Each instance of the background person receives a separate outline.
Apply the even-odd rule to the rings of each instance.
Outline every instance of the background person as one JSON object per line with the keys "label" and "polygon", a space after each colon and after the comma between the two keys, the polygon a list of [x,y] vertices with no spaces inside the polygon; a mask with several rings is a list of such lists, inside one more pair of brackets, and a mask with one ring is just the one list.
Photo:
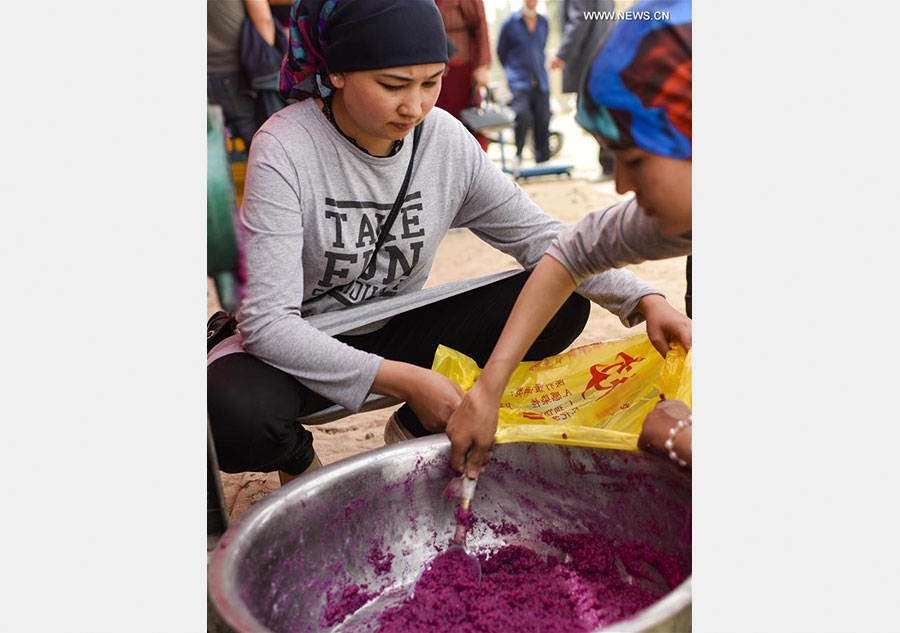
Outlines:
{"label": "background person", "polygon": [[[449,60],[447,74],[443,77],[441,90],[436,105],[459,119],[461,110],[477,104],[475,96],[482,87],[486,87],[490,81],[490,69],[491,57],[488,27],[482,0],[436,0],[445,28],[447,37],[455,50]],[[487,138],[478,132],[472,132],[483,149],[487,149]]]}
{"label": "background person", "polygon": [[[560,5],[560,15],[562,26],[562,32],[559,47],[550,62],[550,69],[562,69],[562,93],[577,93],[581,86],[584,73],[606,39],[615,23],[612,19],[587,19],[586,13],[615,12],[615,0],[561,0]],[[600,172],[595,180],[600,181],[612,179],[614,172],[614,156],[612,151],[600,144],[599,151]]]}
{"label": "background person", "polygon": [[509,88],[513,96],[511,106],[516,113],[515,132],[516,155],[514,165],[520,164],[524,145],[529,130],[533,130],[536,163],[546,162],[550,157],[549,137],[550,107],[549,79],[545,63],[545,49],[549,28],[547,19],[535,11],[537,0],[524,0],[522,9],[511,14],[504,21],[499,32],[497,49],[498,57],[504,69]]}
{"label": "background person", "polygon": [[241,29],[245,18],[249,18],[267,44],[271,46],[275,43],[275,23],[267,0],[207,0],[207,94],[208,102],[222,107],[225,122],[235,136],[242,139],[245,148],[249,148],[251,140],[261,123],[257,121],[255,110],[256,104],[252,94],[243,84],[241,77],[240,46]]}

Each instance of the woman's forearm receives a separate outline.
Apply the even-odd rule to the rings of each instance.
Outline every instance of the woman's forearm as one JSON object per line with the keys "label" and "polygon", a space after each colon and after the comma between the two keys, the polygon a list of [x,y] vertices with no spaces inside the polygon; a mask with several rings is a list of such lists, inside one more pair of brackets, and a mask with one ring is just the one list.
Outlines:
{"label": "woman's forearm", "polygon": [[246,11],[253,24],[264,40],[272,47],[275,42],[275,23],[272,15],[270,6],[267,0],[244,0]]}
{"label": "woman's forearm", "polygon": [[390,396],[407,403],[419,420],[424,428],[432,432],[440,432],[444,430],[449,419],[458,406],[463,396],[462,390],[455,382],[437,372],[407,363],[384,359],[372,384],[370,392]]}
{"label": "woman's forearm", "polygon": [[370,393],[384,395],[405,401],[408,395],[407,386],[415,379],[414,375],[419,368],[410,364],[392,360],[384,359],[378,371],[370,389]]}
{"label": "woman's forearm", "polygon": [[552,256],[544,256],[532,273],[516,301],[509,318],[478,381],[479,388],[499,400],[512,374],[540,333],[576,288],[570,273]]}

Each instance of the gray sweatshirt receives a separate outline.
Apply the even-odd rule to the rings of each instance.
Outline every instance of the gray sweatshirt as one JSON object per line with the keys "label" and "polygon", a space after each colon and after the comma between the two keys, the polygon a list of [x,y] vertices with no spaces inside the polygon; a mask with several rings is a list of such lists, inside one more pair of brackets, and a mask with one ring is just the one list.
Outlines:
{"label": "gray sweatshirt", "polygon": [[690,236],[668,237],[661,233],[656,222],[646,215],[633,199],[591,213],[556,237],[547,252],[568,270],[576,284],[595,274],[629,264],[635,264],[643,261],[663,259],[691,254],[692,241]]}
{"label": "gray sweatshirt", "polygon": [[[237,316],[243,350],[292,375],[309,388],[352,411],[359,410],[384,359],[342,343],[309,322],[310,317],[338,310],[372,311],[375,330],[386,322],[379,316],[415,307],[442,238],[453,227],[466,227],[489,244],[514,257],[525,269],[533,269],[564,225],[542,211],[490,161],[470,133],[454,117],[435,107],[426,117],[405,202],[373,265],[362,268],[376,241],[380,225],[391,208],[405,176],[412,146],[411,131],[398,155],[375,158],[361,151],[334,129],[311,98],[280,110],[261,127],[251,146],[240,218],[246,230],[247,281],[244,300]],[[634,309],[642,296],[658,293],[627,270],[613,270],[586,280],[576,290],[616,314],[627,327],[644,320]]]}

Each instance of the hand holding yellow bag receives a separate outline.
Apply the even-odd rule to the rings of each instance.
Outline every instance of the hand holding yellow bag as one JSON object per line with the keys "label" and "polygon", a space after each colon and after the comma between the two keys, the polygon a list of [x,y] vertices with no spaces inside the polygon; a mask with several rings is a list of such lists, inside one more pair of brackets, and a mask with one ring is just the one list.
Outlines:
{"label": "hand holding yellow bag", "polygon": [[[644,334],[632,337],[589,344],[543,360],[520,363],[510,379],[500,405],[496,443],[524,441],[635,450],[644,418],[653,409],[661,393],[684,402],[691,408],[691,353],[674,344],[664,360]],[[446,347],[438,346],[432,369],[452,379],[466,392],[473,386],[481,372],[472,358]]]}

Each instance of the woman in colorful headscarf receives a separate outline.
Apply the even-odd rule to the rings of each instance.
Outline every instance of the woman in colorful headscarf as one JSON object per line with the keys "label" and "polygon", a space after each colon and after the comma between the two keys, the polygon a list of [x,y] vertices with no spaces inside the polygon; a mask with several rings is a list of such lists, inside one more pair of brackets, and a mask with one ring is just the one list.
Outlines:
{"label": "woman in colorful headscarf", "polygon": [[[370,392],[405,401],[386,426],[387,442],[441,431],[463,396],[457,384],[429,369],[438,343],[449,345],[484,363],[528,274],[523,271],[474,289],[446,291],[440,300],[423,301],[421,292],[443,236],[452,227],[467,227],[488,243],[515,258],[529,271],[565,226],[544,213],[492,163],[462,124],[435,106],[447,62],[447,44],[441,17],[433,0],[297,0],[290,11],[290,49],[282,68],[282,95],[297,101],[273,115],[253,138],[240,217],[246,233],[246,294],[237,316],[238,333],[215,344],[208,354],[208,414],[220,465],[227,472],[280,470],[283,480],[318,466],[310,433],[295,420],[336,403],[357,412]],[[629,326],[646,317],[649,328],[674,332],[689,322],[629,271],[614,271],[588,278],[554,315],[540,341],[527,352],[532,359],[558,353],[579,335],[589,314],[589,297],[616,313]],[[337,321],[350,308],[355,321],[370,324],[344,333]],[[403,204],[392,225],[384,226],[396,199]],[[405,197],[398,196],[411,164]]]}
{"label": "woman in colorful headscarf", "polygon": [[[692,164],[691,127],[691,0],[648,0],[631,8],[633,14],[646,18],[618,23],[592,64],[580,93],[576,120],[616,153],[615,181],[618,193],[635,192],[633,199],[592,213],[556,238],[525,285],[496,346],[481,375],[447,424],[446,431],[452,442],[451,461],[455,469],[462,470],[465,456],[471,449],[467,471],[474,478],[487,463],[497,426],[500,398],[514,370],[551,316],[587,276],[641,261],[681,256],[691,254],[691,168]],[[666,400],[649,416],[638,444],[664,450],[678,462],[690,463],[689,414],[684,404]],[[678,443],[689,442],[680,452],[665,445],[671,428],[677,428]],[[665,354],[668,341],[648,329],[650,340]],[[681,343],[690,348],[690,332]]]}

